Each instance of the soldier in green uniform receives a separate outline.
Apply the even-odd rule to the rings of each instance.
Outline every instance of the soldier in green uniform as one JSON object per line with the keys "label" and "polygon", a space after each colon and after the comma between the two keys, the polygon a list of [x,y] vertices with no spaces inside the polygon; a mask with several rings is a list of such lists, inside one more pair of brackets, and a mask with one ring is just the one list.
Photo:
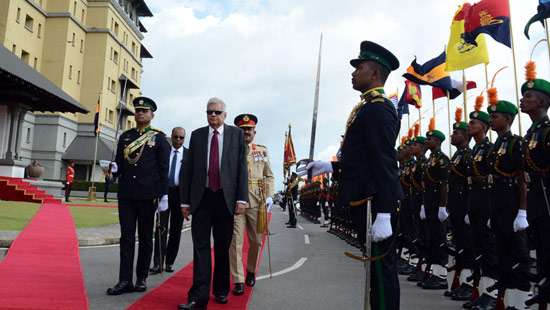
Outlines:
{"label": "soldier in green uniform", "polygon": [[546,279],[539,289],[538,294],[527,304],[543,304],[550,303],[550,243],[547,239],[550,235],[550,123],[547,113],[550,103],[550,82],[540,79],[532,79],[523,84],[521,91],[523,95],[520,107],[522,112],[528,114],[532,121],[532,125],[527,132],[523,151],[526,171],[528,175],[527,216],[530,228],[533,233],[537,259],[538,281]]}
{"label": "soldier in green uniform", "polygon": [[[398,236],[400,242],[398,248],[398,253],[402,253],[406,248],[409,258],[413,251],[414,246],[412,242],[415,237],[414,230],[414,223],[411,198],[412,187],[412,183],[411,179],[412,175],[412,168],[415,162],[411,150],[409,141],[407,141],[398,148],[398,158],[400,165],[400,181],[404,194],[404,198],[400,201],[399,218],[399,232]],[[405,255],[400,255],[400,259],[398,261],[398,273],[404,275],[409,275],[414,272],[415,269],[410,265],[408,260],[401,258]]]}
{"label": "soldier in green uniform", "polygon": [[496,292],[486,290],[495,284],[497,264],[494,235],[487,225],[490,215],[490,203],[491,197],[489,179],[490,169],[488,159],[488,155],[493,146],[487,136],[490,124],[489,114],[481,110],[483,103],[483,97],[479,96],[477,100],[475,110],[470,113],[470,120],[468,126],[468,132],[473,139],[475,143],[468,161],[468,194],[467,213],[464,218],[464,222],[471,227],[473,237],[470,241],[472,245],[475,260],[473,265],[474,281],[473,285],[478,291],[477,298],[469,302],[465,303],[464,307],[471,308],[475,306],[492,309],[496,306]]}
{"label": "soldier in green uniform", "polygon": [[[168,206],[168,175],[170,146],[164,133],[151,127],[150,124],[156,110],[156,105],[154,101],[146,97],[137,97],[133,102],[135,109],[135,118],[137,127],[126,131],[120,135],[116,153],[116,161],[113,165],[113,170],[119,178],[118,203],[119,219],[121,228],[120,249],[120,261],[119,282],[113,287],[107,290],[107,295],[117,295],[134,291],[146,291],[146,280],[151,260],[153,247],[153,237],[154,215],[157,208],[166,210]],[[138,228],[139,246],[136,270],[137,282],[133,285],[133,272],[135,245],[136,223]]]}
{"label": "soldier in green uniform", "polygon": [[504,296],[504,303],[506,307],[524,309],[531,286],[526,276],[528,270],[529,256],[526,230],[528,226],[526,210],[527,204],[522,151],[523,139],[519,136],[512,134],[510,128],[518,111],[515,105],[507,101],[500,100],[491,104],[488,108],[491,118],[491,128],[498,133],[498,137],[488,157],[492,179],[492,193],[490,225],[495,234],[498,265],[498,284],[499,294]]}
{"label": "soldier in green uniform", "polygon": [[[471,299],[473,288],[468,278],[472,276],[472,271],[473,257],[472,248],[470,243],[471,235],[470,227],[464,223],[464,218],[467,213],[467,188],[468,164],[471,154],[471,149],[469,148],[470,136],[468,133],[468,123],[461,121],[461,117],[457,117],[456,122],[453,126],[453,132],[451,138],[451,144],[456,147],[456,151],[451,158],[449,168],[449,190],[448,205],[453,234],[454,251],[455,264],[451,267],[452,271],[448,274],[457,273],[460,283],[459,287],[451,292],[452,299],[466,301]],[[457,111],[457,115],[461,115],[461,110]]]}
{"label": "soldier in green uniform", "polygon": [[444,222],[449,217],[446,209],[448,194],[449,159],[441,150],[441,144],[445,139],[444,134],[431,126],[430,130],[426,134],[426,145],[431,152],[426,164],[424,166],[422,179],[424,187],[424,205],[421,206],[420,217],[425,223],[427,235],[427,243],[428,253],[427,262],[433,272],[419,285],[425,289],[443,289],[447,288],[447,282],[446,280],[447,272],[445,267],[448,260],[448,256],[445,250],[446,242],[446,226]]}
{"label": "soldier in green uniform", "polygon": [[424,205],[424,188],[422,180],[422,177],[424,166],[427,161],[425,154],[427,151],[426,142],[426,138],[422,136],[417,136],[412,140],[411,151],[415,158],[414,164],[412,162],[410,181],[411,179],[411,194],[410,203],[413,221],[414,236],[413,243],[417,251],[418,261],[416,267],[416,272],[410,275],[407,279],[408,281],[417,282],[423,281],[427,273],[422,268],[423,264],[425,264],[427,256],[428,256],[426,242],[426,232],[424,223],[420,218],[420,214],[421,206]]}

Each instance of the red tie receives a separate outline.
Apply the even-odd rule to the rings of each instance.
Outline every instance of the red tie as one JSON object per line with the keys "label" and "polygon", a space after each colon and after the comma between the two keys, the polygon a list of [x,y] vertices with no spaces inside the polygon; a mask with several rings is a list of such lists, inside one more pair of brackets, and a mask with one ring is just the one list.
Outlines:
{"label": "red tie", "polygon": [[219,191],[220,187],[219,158],[218,134],[218,130],[214,130],[213,135],[211,140],[210,151],[209,163],[208,176],[208,187],[214,192]]}

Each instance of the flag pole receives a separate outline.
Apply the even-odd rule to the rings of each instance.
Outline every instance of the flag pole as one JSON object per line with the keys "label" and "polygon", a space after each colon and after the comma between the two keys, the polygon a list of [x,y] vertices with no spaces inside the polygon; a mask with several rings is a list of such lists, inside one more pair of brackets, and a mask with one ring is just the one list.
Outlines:
{"label": "flag pole", "polygon": [[[101,130],[98,130],[96,133],[94,128],[94,132],[96,137],[95,142],[94,155],[94,159],[92,163],[91,185],[89,189],[88,196],[88,200],[91,201],[95,201],[96,199],[96,191],[94,179],[96,162],[97,160],[97,150],[98,142]],[[100,128],[100,124],[101,100],[101,93],[102,95],[101,91],[99,94],[97,111],[98,115],[98,129]]]}
{"label": "flag pole", "polygon": [[[512,19],[511,8],[510,11],[510,36],[512,48],[513,65],[514,73],[514,77],[516,96],[516,103],[518,110],[520,109],[519,104],[519,88],[517,74],[517,67],[516,56],[514,40],[512,23]],[[522,136],[522,128],[521,117],[518,117],[518,123],[519,135]],[[510,2],[510,0],[508,0],[508,4],[510,8],[511,7]]]}
{"label": "flag pole", "polygon": [[549,59],[550,57],[550,37],[549,33],[548,24],[546,19],[544,19],[544,26],[546,34],[546,40],[549,53]]}
{"label": "flag pole", "polygon": [[[451,130],[452,126],[451,125],[451,113],[450,100],[449,93],[447,90],[446,92],[447,106],[448,126],[448,130],[449,134],[448,135],[450,140],[450,138],[452,133]],[[452,157],[452,149],[450,141],[449,144],[449,157]]]}
{"label": "flag pole", "polygon": [[[310,142],[309,156],[309,160],[313,160],[314,156],[314,152],[316,132],[317,119],[319,100],[320,76],[321,65],[322,45],[323,34],[321,33],[320,37],[319,50],[317,69],[316,82],[314,100],[314,105],[312,122],[312,126]],[[311,173],[308,173],[308,181],[311,181]]]}
{"label": "flag pole", "polygon": [[[489,89],[489,84],[488,69],[488,65],[486,64],[484,64],[484,69],[486,85],[486,90]],[[489,129],[489,141],[492,142],[492,132],[490,128]]]}
{"label": "flag pole", "polygon": [[463,91],[463,102],[464,112],[465,118],[464,116],[465,122],[468,122],[468,117],[467,98],[467,82],[465,72],[465,70],[462,70]]}

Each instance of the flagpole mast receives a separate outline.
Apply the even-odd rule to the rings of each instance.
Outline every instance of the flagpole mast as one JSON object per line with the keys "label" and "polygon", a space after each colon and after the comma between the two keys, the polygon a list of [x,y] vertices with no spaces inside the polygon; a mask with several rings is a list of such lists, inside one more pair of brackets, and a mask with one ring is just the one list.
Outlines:
{"label": "flagpole mast", "polygon": [[[89,201],[95,201],[96,199],[96,191],[94,179],[96,162],[97,160],[97,150],[98,142],[101,130],[98,130],[96,133],[94,130],[95,136],[96,134],[94,153],[94,159],[92,163],[91,185],[89,189],[89,193],[88,198]],[[100,128],[100,124],[101,100],[101,93],[102,95],[101,91],[99,94],[98,103],[98,129]]]}
{"label": "flagpole mast", "polygon": [[[486,90],[489,89],[489,84],[488,69],[488,65],[486,64],[484,64],[484,69],[486,85]],[[489,129],[489,141],[492,142],[492,132],[490,128]]]}
{"label": "flagpole mast", "polygon": [[464,116],[465,122],[468,122],[468,116],[467,97],[467,83],[466,79],[465,70],[462,70],[463,91],[463,100],[464,112],[465,118]]}
{"label": "flagpole mast", "polygon": [[544,26],[546,34],[546,39],[549,55],[549,59],[550,57],[550,36],[548,26],[547,20],[545,18],[544,21]]}
{"label": "flagpole mast", "polygon": [[[446,92],[447,105],[448,117],[448,126],[449,138],[450,138],[452,133],[451,130],[451,119],[450,100],[449,93],[447,90]],[[449,157],[452,157],[452,151],[451,144],[449,141]]]}
{"label": "flagpole mast", "polygon": [[[315,91],[314,102],[313,116],[312,123],[311,137],[310,142],[309,159],[313,161],[314,155],[315,140],[316,132],[317,115],[318,111],[319,99],[320,77],[321,63],[322,41],[323,37],[322,32],[320,36],[319,50],[317,70]],[[310,181],[312,176],[308,172],[308,180]]]}
{"label": "flagpole mast", "polygon": [[[519,88],[517,76],[517,67],[516,56],[514,40],[512,23],[512,19],[511,8],[510,9],[510,36],[512,48],[513,65],[514,73],[514,78],[516,94],[516,104],[518,109],[520,109],[519,104]],[[518,117],[518,123],[519,135],[522,136],[522,128],[521,117]],[[508,4],[510,8],[511,7],[510,2],[510,0],[508,0]]]}

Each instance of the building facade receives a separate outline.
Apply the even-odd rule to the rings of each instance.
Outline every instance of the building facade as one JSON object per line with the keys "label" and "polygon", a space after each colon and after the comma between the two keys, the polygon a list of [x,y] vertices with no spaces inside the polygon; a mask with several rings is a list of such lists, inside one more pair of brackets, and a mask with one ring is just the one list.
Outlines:
{"label": "building facade", "polygon": [[[92,112],[85,114],[50,112],[33,112],[21,113],[20,142],[18,160],[26,165],[35,159],[45,168],[44,179],[63,179],[67,160],[76,160],[77,179],[90,179],[96,143],[88,143],[94,135],[94,112],[100,101],[100,145],[104,148],[97,159],[109,160],[116,141],[116,134],[134,126],[131,101],[140,94],[140,86],[143,69],[142,59],[153,57],[141,43],[145,30],[139,18],[153,16],[144,0],[2,0],[0,4],[0,43],[23,61],[73,98],[83,107]],[[101,180],[101,169],[95,169],[95,180]],[[4,113],[8,119],[9,110],[0,108],[0,119]],[[0,145],[7,144],[3,137],[0,133]],[[70,154],[77,154],[79,158],[71,158]],[[77,148],[78,152],[70,151]]]}

